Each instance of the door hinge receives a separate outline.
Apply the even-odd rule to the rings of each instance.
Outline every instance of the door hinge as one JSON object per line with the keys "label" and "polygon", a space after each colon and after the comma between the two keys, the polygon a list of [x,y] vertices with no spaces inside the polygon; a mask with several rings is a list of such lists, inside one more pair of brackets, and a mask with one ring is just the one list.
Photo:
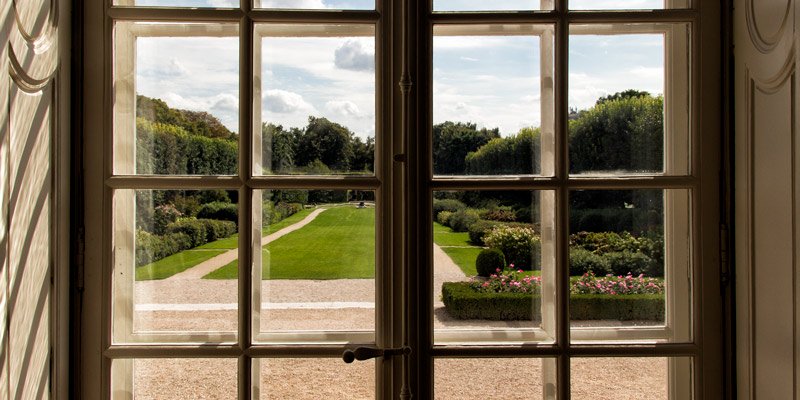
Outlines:
{"label": "door hinge", "polygon": [[729,250],[729,231],[727,225],[721,223],[720,228],[720,280],[721,288],[725,288],[730,284],[731,278],[729,261],[730,263]]}

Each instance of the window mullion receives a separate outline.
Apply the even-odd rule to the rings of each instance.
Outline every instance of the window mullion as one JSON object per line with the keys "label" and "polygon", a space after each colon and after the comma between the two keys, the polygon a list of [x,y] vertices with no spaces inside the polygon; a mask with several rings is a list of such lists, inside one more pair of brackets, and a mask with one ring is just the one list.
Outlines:
{"label": "window mullion", "polygon": [[557,399],[570,399],[570,365],[568,353],[569,343],[569,291],[569,275],[568,271],[569,253],[568,243],[569,235],[568,229],[569,223],[568,207],[569,203],[569,189],[566,183],[569,175],[568,148],[568,125],[569,105],[568,93],[569,55],[568,51],[569,39],[569,0],[555,0],[555,9],[559,17],[555,27],[555,49],[554,53],[555,75],[554,79],[555,111],[555,175],[561,184],[556,192],[555,201],[556,210],[555,233],[556,263],[555,267],[556,285],[556,311],[557,343],[562,352],[557,362]]}
{"label": "window mullion", "polygon": [[[244,184],[239,191],[239,233],[239,318],[239,345],[242,352],[239,359],[238,389],[239,399],[251,399],[253,392],[253,377],[254,371],[252,359],[246,352],[252,344],[253,330],[252,322],[253,302],[252,252],[253,246],[253,189]],[[246,182],[252,177],[254,168],[252,152],[253,138],[253,56],[253,47],[254,23],[248,12],[252,9],[252,0],[241,0],[241,9],[245,16],[240,20],[239,71],[240,114],[239,119],[240,140],[239,147],[239,176],[242,182]]]}

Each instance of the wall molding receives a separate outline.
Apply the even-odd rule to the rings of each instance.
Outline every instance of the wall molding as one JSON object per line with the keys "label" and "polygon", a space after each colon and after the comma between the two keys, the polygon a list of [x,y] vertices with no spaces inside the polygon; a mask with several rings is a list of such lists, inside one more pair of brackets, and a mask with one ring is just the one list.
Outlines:
{"label": "wall molding", "polygon": [[758,0],[746,0],[745,11],[748,31],[753,45],[756,49],[763,53],[769,53],[777,47],[783,37],[789,22],[789,18],[792,14],[791,12],[792,0],[786,0],[786,5],[783,14],[782,20],[778,29],[773,35],[766,37],[759,27],[760,24],[755,15],[755,6]]}

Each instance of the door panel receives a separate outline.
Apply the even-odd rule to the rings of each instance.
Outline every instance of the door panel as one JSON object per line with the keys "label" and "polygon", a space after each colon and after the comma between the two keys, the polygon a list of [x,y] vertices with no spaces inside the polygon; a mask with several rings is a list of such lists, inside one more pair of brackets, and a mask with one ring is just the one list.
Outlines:
{"label": "door panel", "polygon": [[795,2],[791,0],[755,1],[741,0],[735,2],[734,41],[736,48],[735,96],[736,100],[735,170],[737,232],[736,237],[736,256],[738,395],[742,398],[792,398],[798,395],[795,383],[797,375],[797,314],[800,309],[796,292],[797,217],[796,114],[796,65]]}

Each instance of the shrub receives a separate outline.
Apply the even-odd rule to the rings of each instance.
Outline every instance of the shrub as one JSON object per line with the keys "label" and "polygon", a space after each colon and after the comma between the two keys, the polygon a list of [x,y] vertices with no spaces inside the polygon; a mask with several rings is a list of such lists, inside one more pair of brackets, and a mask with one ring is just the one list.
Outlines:
{"label": "shrub", "polygon": [[180,196],[175,198],[174,202],[174,206],[181,212],[182,216],[187,217],[196,217],[202,206],[198,200],[196,196]]}
{"label": "shrub", "polygon": [[489,279],[483,281],[479,280],[471,280],[470,285],[475,292],[497,293],[514,293],[537,294],[541,292],[541,278],[538,276],[528,276],[522,275],[523,270],[515,270],[508,268],[496,269],[496,272],[490,274]]}
{"label": "shrub", "polygon": [[604,275],[611,272],[608,267],[608,264],[604,258],[592,252],[582,248],[570,248],[570,262],[569,271],[571,276],[580,276],[589,272],[593,272],[600,275]]}
{"label": "shrub", "polygon": [[167,225],[167,233],[184,233],[191,239],[191,247],[196,247],[206,243],[207,239],[206,226],[205,224],[196,219],[182,219]]}
{"label": "shrub", "polygon": [[600,294],[621,295],[644,294],[662,294],[664,291],[664,281],[654,278],[647,278],[642,275],[636,276],[629,274],[625,276],[615,276],[609,275],[600,277],[596,277],[593,273],[586,273],[571,284],[570,292],[574,294]]}
{"label": "shrub", "polygon": [[527,269],[538,269],[539,265],[541,244],[540,243],[540,238],[531,228],[514,226],[497,226],[483,238],[485,243],[488,247],[501,250],[505,256],[508,263],[513,264],[516,268]]}
{"label": "shrub", "polygon": [[458,232],[467,232],[470,226],[475,223],[478,222],[479,218],[478,214],[476,211],[468,209],[464,209],[452,213],[448,219],[447,224],[453,231]]}
{"label": "shrub", "polygon": [[466,208],[466,205],[460,201],[455,199],[433,199],[433,215],[435,219],[441,211],[446,211],[455,212]]}
{"label": "shrub", "polygon": [[494,221],[479,220],[471,225],[468,230],[470,242],[476,245],[483,246],[484,244],[484,236],[494,228],[501,225],[501,223]]}
{"label": "shrub", "polygon": [[[504,292],[498,293],[477,292],[470,286],[471,282],[445,282],[442,286],[442,299],[449,315],[456,319],[511,320],[540,320],[540,298],[538,294]],[[574,320],[645,320],[664,321],[665,305],[664,294],[623,295],[571,294],[570,299],[570,317]]]}
{"label": "shrub", "polygon": [[488,277],[496,272],[504,269],[506,265],[505,258],[502,252],[497,249],[483,249],[478,255],[476,259],[476,268],[478,276]]}
{"label": "shrub", "polygon": [[206,243],[210,242],[231,236],[237,232],[237,227],[235,223],[228,221],[224,221],[208,219],[198,219],[197,221],[205,226],[206,236]]}
{"label": "shrub", "polygon": [[644,254],[639,252],[621,251],[623,252],[614,252],[608,253],[603,256],[607,263],[610,273],[617,275],[625,275],[629,273],[636,275],[644,274],[650,276],[663,276],[663,267],[655,262],[651,258]]}
{"label": "shrub", "polygon": [[441,211],[437,216],[436,218],[438,223],[439,223],[446,226],[450,225],[448,223],[451,216],[452,216],[453,212],[449,211]]}
{"label": "shrub", "polygon": [[171,204],[165,204],[154,208],[153,213],[153,233],[160,235],[165,233],[167,225],[177,220],[177,219],[183,215]]}
{"label": "shrub", "polygon": [[238,222],[238,207],[236,204],[221,202],[212,202],[203,205],[197,214],[197,218],[219,220],[225,221]]}
{"label": "shrub", "polygon": [[516,213],[509,208],[495,208],[493,209],[487,210],[481,213],[480,216],[482,219],[487,220],[505,222],[512,222],[516,221]]}
{"label": "shrub", "polygon": [[190,237],[183,233],[176,233],[164,235],[154,235],[142,230],[136,231],[135,248],[135,261],[137,267],[154,262],[192,247]]}

